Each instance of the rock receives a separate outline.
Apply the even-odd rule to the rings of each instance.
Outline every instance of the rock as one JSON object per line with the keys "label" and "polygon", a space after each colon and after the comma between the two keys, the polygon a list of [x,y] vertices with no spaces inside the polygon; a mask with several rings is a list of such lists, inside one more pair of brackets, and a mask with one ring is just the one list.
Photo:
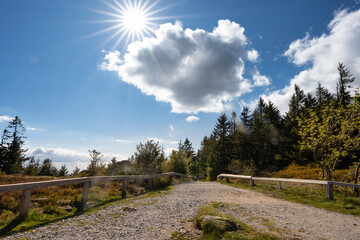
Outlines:
{"label": "rock", "polygon": [[69,205],[64,205],[66,206],[60,206],[59,208],[64,210],[67,211],[72,211],[73,209],[73,207]]}
{"label": "rock", "polygon": [[132,212],[137,210],[134,208],[128,207],[124,207],[122,210],[128,212]]}
{"label": "rock", "polygon": [[57,204],[62,205],[70,205],[72,202],[72,200],[59,200],[58,199]]}
{"label": "rock", "polygon": [[203,228],[206,228],[206,225],[211,224],[211,226],[217,227],[217,228],[223,232],[230,231],[237,231],[237,230],[242,228],[240,225],[233,221],[229,219],[217,216],[206,215],[202,215],[196,222],[196,227],[201,230],[206,230]]}

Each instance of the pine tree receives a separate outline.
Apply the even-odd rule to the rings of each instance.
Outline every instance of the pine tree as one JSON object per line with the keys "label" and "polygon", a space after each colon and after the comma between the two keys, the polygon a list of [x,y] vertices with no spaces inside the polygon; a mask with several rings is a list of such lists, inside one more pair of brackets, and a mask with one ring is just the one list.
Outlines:
{"label": "pine tree", "polygon": [[65,164],[63,165],[62,165],[58,172],[58,176],[65,176],[69,174],[67,173],[69,173],[67,168]]}
{"label": "pine tree", "polygon": [[337,98],[338,102],[340,102],[342,106],[345,106],[350,104],[351,98],[350,91],[347,89],[351,88],[351,85],[350,85],[355,79],[351,73],[349,69],[346,68],[344,64],[340,63],[339,64],[338,68],[339,74],[339,81],[337,84]]}
{"label": "pine tree", "polygon": [[105,167],[101,159],[103,156],[102,154],[94,149],[91,152],[89,149],[90,159],[90,163],[87,169],[89,177],[90,176],[103,175],[104,173],[104,169]]}
{"label": "pine tree", "polygon": [[137,151],[133,154],[130,160],[132,164],[134,173],[139,174],[153,174],[160,173],[162,170],[161,166],[165,160],[165,157],[163,149],[159,146],[159,142],[156,142],[156,143],[152,140],[148,140],[145,144],[141,143],[140,144],[136,146]]}
{"label": "pine tree", "polygon": [[41,176],[57,176],[58,174],[56,167],[53,164],[51,159],[47,158],[45,159],[44,159],[40,167],[39,174]]}
{"label": "pine tree", "polygon": [[23,169],[23,163],[29,159],[25,155],[27,149],[23,149],[25,136],[24,135],[25,129],[20,119],[17,115],[9,124],[7,128],[3,132],[0,149],[0,164],[1,170],[8,174],[21,173]]}
{"label": "pine tree", "polygon": [[[230,133],[231,125],[229,120],[226,114],[222,113],[219,117],[215,127],[213,131],[212,136],[216,142],[216,143],[215,147],[213,151],[214,151],[213,157],[217,157],[216,162],[217,167],[216,168],[212,168],[211,167],[212,171],[210,174],[213,178],[213,176],[221,173],[225,171],[229,164],[231,159],[230,152],[231,148],[230,137],[229,138]],[[211,178],[211,181],[215,179]]]}
{"label": "pine tree", "polygon": [[296,119],[303,113],[304,109],[305,99],[305,95],[303,91],[304,90],[301,90],[299,86],[295,84],[295,89],[294,87],[295,92],[292,96],[289,103],[289,110],[286,115],[286,119],[287,117],[291,122],[295,122],[295,124],[293,125],[297,126],[297,121]]}
{"label": "pine tree", "polygon": [[74,176],[75,176],[79,175],[80,171],[80,169],[76,166],[71,175]]}
{"label": "pine tree", "polygon": [[316,90],[316,96],[317,106],[317,110],[321,109],[323,106],[323,105],[328,103],[332,98],[332,96],[330,92],[324,87],[319,83],[318,82],[318,86]]}
{"label": "pine tree", "polygon": [[33,155],[32,157],[30,157],[29,163],[27,165],[25,169],[25,173],[26,175],[37,176],[39,174],[40,166],[39,160],[35,161],[35,159]]}
{"label": "pine tree", "polygon": [[244,107],[241,113],[240,120],[241,118],[241,124],[246,127],[250,127],[251,126],[252,118],[251,120],[251,115],[250,111],[248,107]]}

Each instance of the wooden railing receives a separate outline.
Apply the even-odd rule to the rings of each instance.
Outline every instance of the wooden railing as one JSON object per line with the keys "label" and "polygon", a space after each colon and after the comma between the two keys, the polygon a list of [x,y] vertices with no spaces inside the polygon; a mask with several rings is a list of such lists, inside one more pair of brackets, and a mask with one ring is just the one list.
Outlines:
{"label": "wooden railing", "polygon": [[46,187],[73,184],[83,184],[82,199],[80,208],[84,209],[88,200],[88,194],[90,186],[98,182],[103,181],[109,181],[122,180],[122,197],[125,198],[126,196],[127,182],[130,180],[147,180],[147,189],[152,189],[152,179],[156,178],[169,177],[173,177],[178,176],[182,178],[185,176],[183,174],[172,172],[167,173],[150,175],[131,175],[109,176],[101,176],[87,177],[66,179],[47,181],[35,182],[12,184],[0,185],[0,192],[6,192],[22,190],[20,203],[20,207],[19,216],[24,218],[28,213],[30,205],[31,194],[31,190],[35,188],[42,188]]}
{"label": "wooden railing", "polygon": [[339,182],[334,181],[318,180],[295,179],[281,178],[275,178],[259,177],[247,176],[243,175],[221,174],[216,177],[220,180],[224,178],[226,178],[227,183],[229,180],[229,178],[238,179],[246,179],[250,181],[250,186],[252,187],[254,186],[254,182],[255,180],[262,181],[277,181],[278,183],[278,187],[281,191],[282,187],[282,182],[307,183],[305,184],[317,184],[326,185],[326,197],[331,200],[333,200],[334,199],[333,194],[333,187],[334,185],[347,187],[356,188],[360,188],[360,184],[355,184]]}

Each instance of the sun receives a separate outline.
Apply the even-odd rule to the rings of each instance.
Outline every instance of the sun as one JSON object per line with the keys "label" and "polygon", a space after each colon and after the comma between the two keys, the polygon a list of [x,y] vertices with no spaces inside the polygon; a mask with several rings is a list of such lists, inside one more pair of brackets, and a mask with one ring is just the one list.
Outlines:
{"label": "sun", "polygon": [[137,32],[141,33],[147,25],[146,26],[147,22],[146,15],[141,10],[137,9],[129,9],[129,10],[125,12],[122,18],[124,25],[128,31],[133,32]]}
{"label": "sun", "polygon": [[121,2],[118,0],[113,0],[110,2],[103,0],[101,1],[108,7],[110,11],[106,11],[95,9],[91,9],[91,10],[110,17],[110,18],[94,22],[99,23],[107,23],[112,25],[88,36],[89,38],[103,33],[112,31],[114,33],[103,42],[103,45],[111,40],[116,39],[113,49],[115,49],[120,43],[125,41],[125,47],[131,42],[138,40],[142,40],[145,36],[149,36],[153,35],[155,27],[157,26],[156,20],[163,19],[165,18],[154,16],[166,8],[154,10],[155,5],[160,1],[151,2],[151,0],[124,0]]}

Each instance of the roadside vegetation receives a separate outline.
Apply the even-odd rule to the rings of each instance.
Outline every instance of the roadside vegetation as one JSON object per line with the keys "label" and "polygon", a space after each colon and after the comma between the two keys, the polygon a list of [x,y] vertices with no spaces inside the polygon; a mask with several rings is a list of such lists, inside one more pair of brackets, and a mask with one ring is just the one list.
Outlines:
{"label": "roadside vegetation", "polygon": [[[251,188],[248,180],[236,179],[230,179],[231,183],[228,183],[224,180],[220,181],[224,184],[227,184],[234,187],[242,188],[261,192],[269,196],[291,201],[297,203],[306,204],[331,211],[360,216],[360,198],[356,196],[352,188],[334,187],[334,200],[330,200],[326,198],[325,191],[326,191],[324,186],[312,184],[300,184],[296,183],[282,182],[282,190],[278,189],[277,182],[263,181],[255,181],[255,186]],[[317,179],[314,177],[319,175],[319,168],[313,168],[308,166],[304,167],[304,166],[291,165],[285,169],[274,174],[273,177],[282,178],[313,179]],[[334,172],[334,178],[340,180],[347,171],[348,170],[339,170]]]}
{"label": "roadside vegetation", "polygon": [[[7,235],[15,231],[26,231],[33,227],[51,223],[66,218],[93,211],[100,207],[111,203],[117,201],[123,202],[122,198],[121,183],[114,180],[114,182],[100,182],[90,188],[88,206],[84,211],[79,211],[82,195],[82,184],[67,185],[35,189],[32,190],[31,205],[28,216],[23,219],[17,217],[18,215],[21,191],[5,193],[0,194],[0,236]],[[170,189],[170,178],[153,179],[153,192],[146,192],[144,183],[140,182],[130,181],[127,188],[127,199],[132,199],[135,197],[151,197],[159,195]],[[30,177],[18,176],[16,181],[25,182],[41,181],[59,179],[52,177]],[[8,183],[13,176],[0,176],[0,184]]]}

